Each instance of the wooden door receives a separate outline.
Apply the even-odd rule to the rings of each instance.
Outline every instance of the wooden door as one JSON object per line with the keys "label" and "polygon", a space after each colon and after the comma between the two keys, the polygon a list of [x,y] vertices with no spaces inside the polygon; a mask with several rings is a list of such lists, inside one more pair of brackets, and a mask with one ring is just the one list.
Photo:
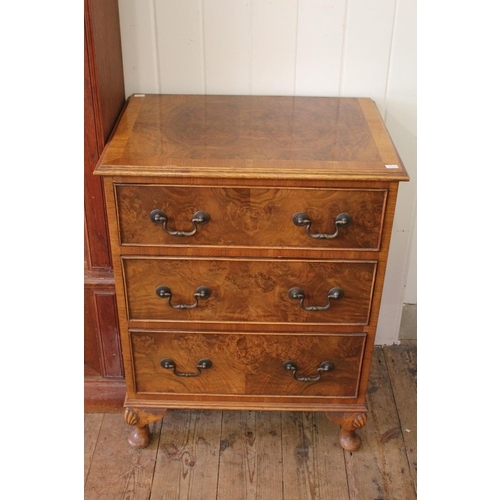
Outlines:
{"label": "wooden door", "polygon": [[118,7],[118,0],[85,0],[84,21],[85,26],[84,55],[84,178],[85,247],[84,274],[84,349],[85,411],[99,411],[122,405],[125,392],[117,315],[113,273],[101,178],[93,175],[94,168],[125,102],[125,98]]}

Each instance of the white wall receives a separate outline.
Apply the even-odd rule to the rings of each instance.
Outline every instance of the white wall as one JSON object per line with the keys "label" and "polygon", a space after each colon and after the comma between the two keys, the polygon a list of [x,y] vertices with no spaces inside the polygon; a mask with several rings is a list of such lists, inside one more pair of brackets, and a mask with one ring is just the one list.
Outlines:
{"label": "white wall", "polygon": [[401,185],[376,343],[391,344],[397,340],[403,302],[416,303],[416,0],[119,0],[126,93],[171,93],[342,96],[371,97],[376,102],[412,181]]}

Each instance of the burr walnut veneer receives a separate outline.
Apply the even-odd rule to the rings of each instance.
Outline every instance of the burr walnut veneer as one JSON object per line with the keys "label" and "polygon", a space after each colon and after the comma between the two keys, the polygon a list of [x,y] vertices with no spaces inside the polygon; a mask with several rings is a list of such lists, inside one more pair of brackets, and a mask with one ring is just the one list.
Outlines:
{"label": "burr walnut veneer", "polygon": [[341,425],[340,444],[347,450],[356,450],[362,441],[354,432],[366,423],[365,397],[386,265],[398,185],[409,179],[372,99],[351,98],[163,95],[132,95],[94,172],[104,177],[127,390],[125,418],[134,428],[128,440],[133,447],[145,447],[149,441],[149,425],[170,408],[324,411],[331,420]]}

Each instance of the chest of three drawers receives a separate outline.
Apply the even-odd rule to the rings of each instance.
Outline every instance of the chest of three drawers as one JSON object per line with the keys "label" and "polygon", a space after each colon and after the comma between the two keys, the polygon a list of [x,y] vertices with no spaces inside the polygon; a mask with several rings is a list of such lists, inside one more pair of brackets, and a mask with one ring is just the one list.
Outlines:
{"label": "chest of three drawers", "polygon": [[[398,185],[406,175],[396,156],[390,160],[400,173],[393,178],[323,172],[322,159],[300,173],[301,162],[278,158],[285,127],[292,119],[275,112],[300,98],[253,98],[194,96],[132,96],[98,168],[104,179],[115,273],[127,391],[125,419],[134,426],[128,443],[139,448],[149,443],[149,424],[172,408],[326,411],[328,418],[341,425],[340,442],[345,449],[356,450],[361,442],[355,431],[367,423],[365,399]],[[213,142],[226,131],[223,117],[228,103],[240,111],[252,100],[253,108],[268,110],[263,126],[270,139],[256,138],[254,122],[252,138],[247,137],[250,125],[241,118],[236,137]],[[140,116],[147,104],[163,111],[148,131]],[[171,132],[172,115],[179,114],[179,107],[188,116],[176,121],[177,132]],[[316,98],[302,98],[301,105],[316,110]],[[212,148],[199,146],[202,137]],[[134,143],[134,136],[140,134],[143,142]],[[264,156],[261,169],[255,156]],[[245,143],[243,161],[239,139]],[[207,120],[207,100],[212,116]],[[205,109],[203,120],[196,114]]]}

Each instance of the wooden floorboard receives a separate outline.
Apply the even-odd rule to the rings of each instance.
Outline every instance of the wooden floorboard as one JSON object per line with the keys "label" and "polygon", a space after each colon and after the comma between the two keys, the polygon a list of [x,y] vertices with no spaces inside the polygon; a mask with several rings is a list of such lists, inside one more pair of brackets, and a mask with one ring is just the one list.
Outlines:
{"label": "wooden floorboard", "polygon": [[343,450],[338,443],[338,429],[336,425],[329,421],[324,413],[290,413],[282,413],[283,427],[283,496],[278,498],[294,500],[332,499],[339,500],[349,500]]}
{"label": "wooden floorboard", "polygon": [[124,420],[122,414],[104,414],[98,440],[93,455],[85,486],[85,500],[116,500],[120,499],[149,500],[156,461],[158,446],[158,438],[161,421],[157,422],[153,425],[152,442],[148,448],[140,450],[132,449],[128,444],[126,439],[130,430]]}
{"label": "wooden floorboard", "polygon": [[88,474],[92,461],[104,415],[99,413],[86,413],[84,420],[84,431],[85,435],[84,446],[84,479],[86,483]]}
{"label": "wooden floorboard", "polygon": [[367,425],[362,430],[363,445],[356,453],[344,452],[346,459],[350,500],[378,499],[391,500],[415,500],[415,487],[410,474],[404,441],[393,394],[382,349],[376,349],[373,356],[367,400],[369,409]]}
{"label": "wooden floorboard", "polygon": [[151,499],[174,500],[217,500],[217,484],[222,411],[203,411],[173,410],[167,412],[163,420],[157,460],[151,492]]}
{"label": "wooden floorboard", "polygon": [[248,500],[272,498],[281,498],[282,482],[281,413],[272,412],[238,411],[224,411],[222,426],[219,467],[218,495],[217,500]]}
{"label": "wooden floorboard", "polygon": [[150,445],[144,450],[134,450],[126,443],[130,428],[124,421],[122,413],[85,413],[85,500],[342,500],[414,500],[416,496],[416,345],[401,345],[375,349],[372,365],[368,399],[368,424],[358,432],[364,441],[361,448],[353,453],[342,450],[338,443],[339,426],[327,419],[325,413],[185,410],[169,410],[163,419],[151,425],[152,437]]}
{"label": "wooden floorboard", "polygon": [[404,344],[384,349],[384,353],[391,384],[395,400],[409,465],[409,469],[415,486],[417,481],[417,419],[416,410],[417,402],[416,398],[417,394],[417,351],[415,345]]}

